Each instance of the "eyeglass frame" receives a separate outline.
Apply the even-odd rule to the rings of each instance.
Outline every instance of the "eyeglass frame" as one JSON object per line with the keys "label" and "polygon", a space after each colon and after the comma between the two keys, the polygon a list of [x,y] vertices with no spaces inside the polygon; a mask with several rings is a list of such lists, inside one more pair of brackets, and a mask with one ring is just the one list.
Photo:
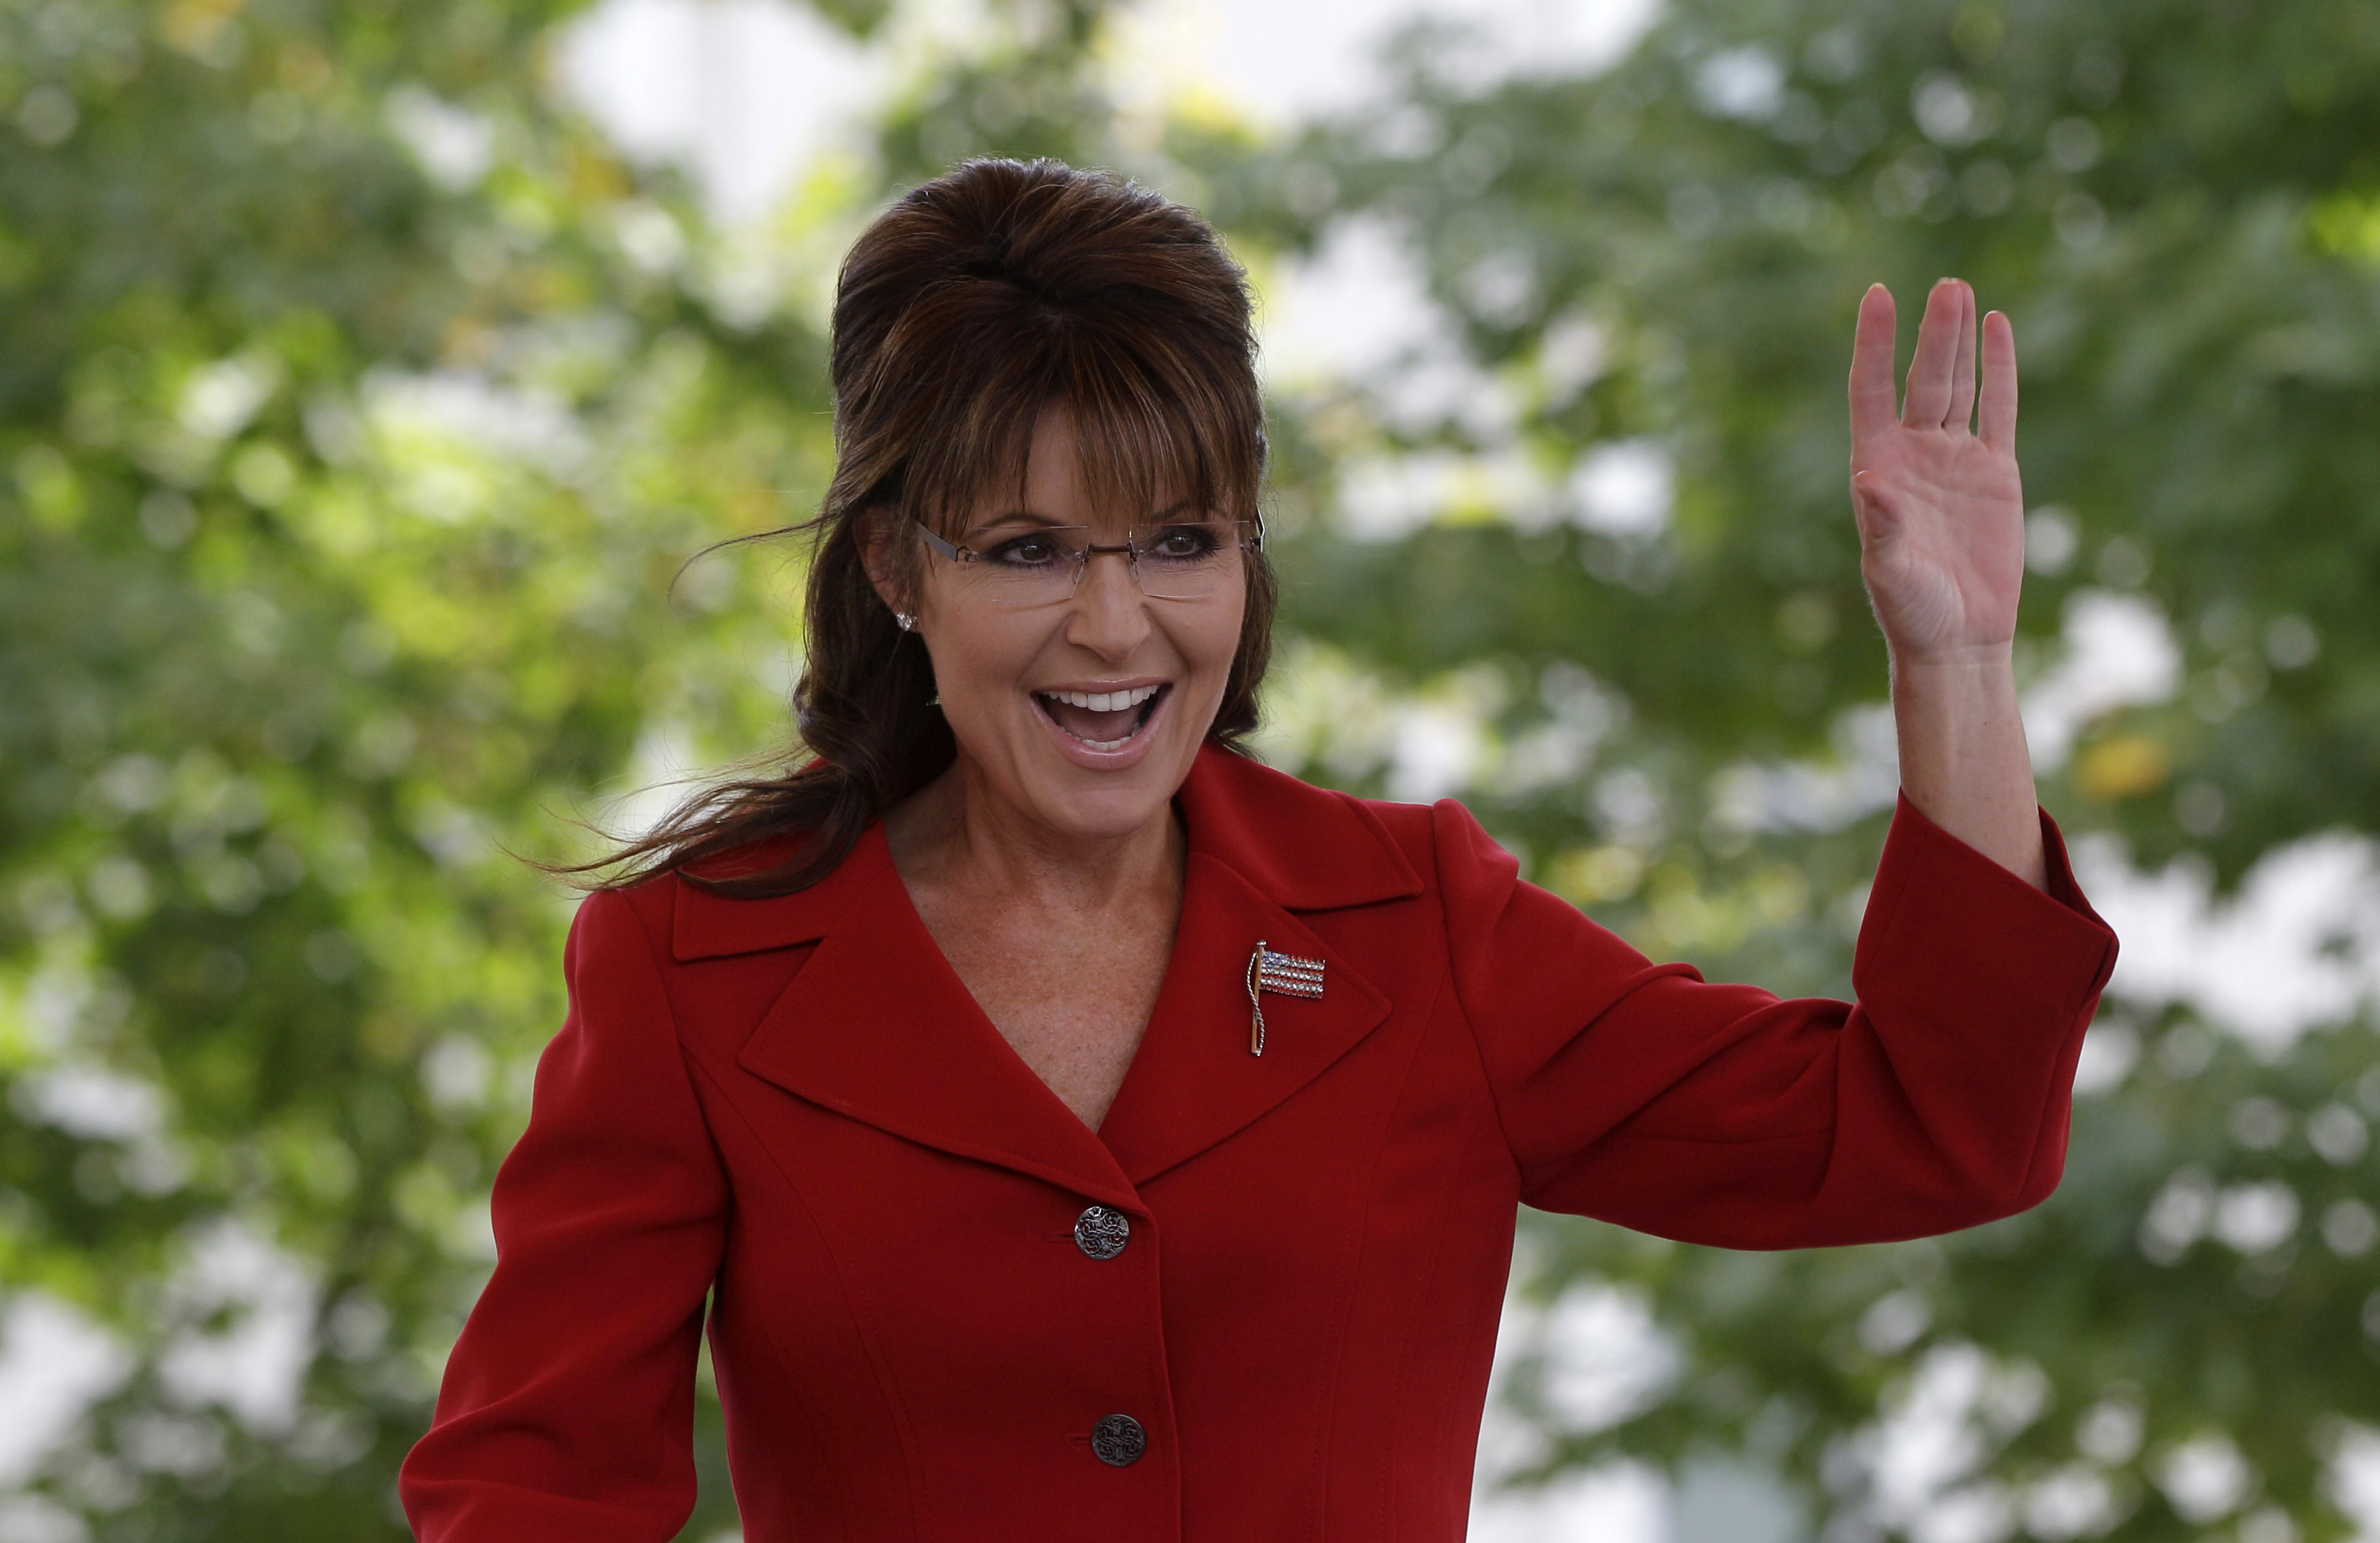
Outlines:
{"label": "eyeglass frame", "polygon": [[[1128,572],[1144,599],[1196,603],[1208,598],[1152,595],[1142,584],[1139,569],[1140,551],[1129,537],[1135,527],[1126,526],[1127,541],[1120,545],[1087,543],[1082,547],[1070,581],[1070,594],[1078,591],[1092,558],[1105,553],[1126,556]],[[987,555],[965,545],[949,541],[920,520],[911,521],[930,549],[944,559],[962,565],[985,561]],[[1245,539],[1238,543],[1240,551],[1262,554],[1266,534],[1264,519],[1259,510],[1251,520],[1227,522],[1252,527],[1254,539]],[[1044,529],[1089,529],[1086,527],[1046,526]],[[1164,523],[1180,524],[1192,522],[1173,521]]]}

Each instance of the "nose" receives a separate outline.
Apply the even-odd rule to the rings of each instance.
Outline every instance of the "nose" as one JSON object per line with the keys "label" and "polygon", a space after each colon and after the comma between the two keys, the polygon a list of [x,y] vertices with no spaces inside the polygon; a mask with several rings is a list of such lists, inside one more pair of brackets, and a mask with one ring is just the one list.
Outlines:
{"label": "nose", "polygon": [[1139,647],[1151,629],[1146,599],[1133,577],[1128,558],[1123,553],[1101,552],[1091,554],[1077,584],[1065,633],[1066,640],[1118,663]]}

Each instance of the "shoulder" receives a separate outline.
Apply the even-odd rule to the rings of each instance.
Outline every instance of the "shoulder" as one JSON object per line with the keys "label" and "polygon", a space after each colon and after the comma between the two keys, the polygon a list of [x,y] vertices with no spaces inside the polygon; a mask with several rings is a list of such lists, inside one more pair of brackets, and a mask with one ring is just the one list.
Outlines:
{"label": "shoulder", "polygon": [[1244,755],[1210,746],[1183,788],[1184,809],[1191,829],[1193,848],[1213,851],[1288,904],[1319,907],[1429,893],[1445,888],[1445,880],[1492,886],[1517,879],[1517,866],[1462,805],[1450,798],[1427,805],[1361,797],[1312,784]]}
{"label": "shoulder", "polygon": [[591,955],[609,956],[630,949],[648,954],[654,952],[655,941],[667,938],[671,902],[668,889],[673,876],[656,875],[625,886],[596,888],[580,897],[570,928],[568,948],[573,961],[581,961]]}
{"label": "shoulder", "polygon": [[619,887],[594,892],[582,904],[573,937],[583,934],[611,948],[638,941],[664,966],[771,950],[819,938],[848,902],[855,885],[882,855],[881,824],[869,828],[842,862],[816,883],[785,893],[738,893],[720,887],[780,870],[800,857],[808,838],[798,835],[771,837],[720,853],[686,867],[664,869]]}

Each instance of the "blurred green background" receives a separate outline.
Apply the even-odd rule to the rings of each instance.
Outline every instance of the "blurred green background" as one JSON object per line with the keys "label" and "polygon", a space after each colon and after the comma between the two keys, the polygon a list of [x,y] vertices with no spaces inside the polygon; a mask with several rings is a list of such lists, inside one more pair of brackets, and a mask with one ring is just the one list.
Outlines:
{"label": "blurred green background", "polygon": [[[1315,780],[1395,797],[1463,796],[1543,881],[1650,951],[1790,992],[1838,993],[1893,789],[1882,650],[1858,586],[1840,383],[1857,294],[1877,277],[1912,302],[1948,272],[2015,317],[2024,370],[2029,579],[2020,660],[2043,788],[2132,950],[2090,1045],[2067,1185],[2036,1213],[1937,1242],[1818,1254],[1727,1255],[1560,1219],[1528,1218],[1484,1457],[1478,1537],[1995,1543],[2005,1537],[2309,1541],[2380,1534],[2380,1253],[2374,1252],[2380,772],[2380,6],[2343,0],[1670,0],[1615,61],[1489,70],[1453,22],[1405,31],[1362,98],[1288,121],[1196,91],[1131,88],[1132,11],[1087,0],[997,0],[965,13],[821,0],[809,17],[874,59],[850,135],[732,221],[667,159],[629,157],[559,83],[577,6],[516,0],[0,0],[0,1540],[400,1538],[392,1481],[491,1258],[485,1196],[560,1008],[558,949],[571,902],[504,855],[584,852],[572,816],[637,819],[636,787],[779,742],[794,669],[799,554],[762,546],[680,565],[708,543],[800,517],[829,468],[821,322],[840,250],[884,200],[967,152],[1047,153],[1123,168],[1208,212],[1254,271],[1284,339],[1298,311],[1340,366],[1273,365],[1283,648],[1264,752]],[[735,1531],[708,1401],[696,1540]],[[1411,293],[1401,321],[1366,300],[1383,272]]]}

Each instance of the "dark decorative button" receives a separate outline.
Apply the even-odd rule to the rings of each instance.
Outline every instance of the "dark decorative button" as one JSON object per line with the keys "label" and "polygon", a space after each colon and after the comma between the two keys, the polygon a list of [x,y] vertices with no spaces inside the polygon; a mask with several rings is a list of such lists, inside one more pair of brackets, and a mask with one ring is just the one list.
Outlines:
{"label": "dark decorative button", "polygon": [[1094,1428],[1091,1438],[1092,1450],[1101,1462],[1112,1466],[1123,1467],[1135,1464],[1144,1453],[1148,1442],[1143,1426],[1129,1415],[1115,1414],[1101,1419]]}
{"label": "dark decorative button", "polygon": [[1083,1211],[1075,1224],[1074,1238],[1082,1253],[1095,1260],[1111,1259],[1123,1252],[1129,1241],[1130,1228],[1128,1218],[1122,1212],[1102,1205],[1092,1205]]}

